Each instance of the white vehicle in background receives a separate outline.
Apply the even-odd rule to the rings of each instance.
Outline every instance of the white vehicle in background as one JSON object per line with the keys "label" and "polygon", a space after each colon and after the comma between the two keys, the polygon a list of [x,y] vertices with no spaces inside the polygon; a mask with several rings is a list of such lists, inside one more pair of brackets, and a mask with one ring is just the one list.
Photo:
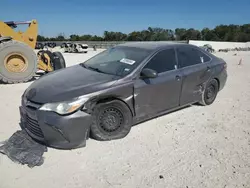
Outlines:
{"label": "white vehicle in background", "polygon": [[75,43],[73,45],[73,52],[76,53],[87,53],[88,51],[88,45],[87,44]]}
{"label": "white vehicle in background", "polygon": [[63,51],[66,53],[66,52],[70,53],[73,52],[73,44],[71,43],[63,43],[61,46],[62,49],[63,47]]}
{"label": "white vehicle in background", "polygon": [[67,53],[87,53],[88,51],[88,46],[87,44],[75,43],[63,43],[61,46],[62,49],[63,47],[63,51]]}

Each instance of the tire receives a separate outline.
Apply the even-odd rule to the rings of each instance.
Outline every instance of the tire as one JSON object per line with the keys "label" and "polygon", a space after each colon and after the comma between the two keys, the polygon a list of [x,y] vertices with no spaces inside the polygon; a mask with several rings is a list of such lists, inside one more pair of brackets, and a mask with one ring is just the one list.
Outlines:
{"label": "tire", "polygon": [[7,36],[7,37],[0,36],[0,43],[4,42],[8,42],[8,41],[12,40],[12,37]]}
{"label": "tire", "polygon": [[216,98],[218,93],[219,87],[218,81],[214,79],[213,79],[207,83],[205,88],[202,94],[202,100],[200,102],[201,105],[205,106],[210,105],[214,102]]}
{"label": "tire", "polygon": [[[14,40],[11,40],[6,42],[0,43],[0,80],[4,83],[20,83],[30,81],[34,76],[37,70],[37,64],[38,60],[36,54],[32,48],[25,44]],[[19,63],[18,66],[19,70],[17,70],[16,68],[15,73],[13,69],[11,70],[11,66],[12,64],[12,68],[16,66],[15,64],[14,66],[14,61],[16,62],[17,59]],[[12,59],[12,63],[5,58],[14,59]],[[9,70],[7,69],[7,65],[9,66]],[[12,56],[11,53],[15,53]],[[20,62],[24,62],[22,63],[20,65]]]}
{"label": "tire", "polygon": [[53,62],[53,68],[54,70],[58,70],[66,67],[66,65],[65,60],[61,52],[53,52],[53,57],[54,55]]}
{"label": "tire", "polygon": [[[113,101],[102,103],[97,104],[93,112],[93,121],[90,130],[90,136],[94,139],[101,141],[106,141],[124,138],[125,137],[127,136],[131,129],[132,123],[132,115],[130,110],[127,106],[127,105],[122,102],[118,100],[113,100]],[[113,121],[117,122],[116,126],[112,121]]]}

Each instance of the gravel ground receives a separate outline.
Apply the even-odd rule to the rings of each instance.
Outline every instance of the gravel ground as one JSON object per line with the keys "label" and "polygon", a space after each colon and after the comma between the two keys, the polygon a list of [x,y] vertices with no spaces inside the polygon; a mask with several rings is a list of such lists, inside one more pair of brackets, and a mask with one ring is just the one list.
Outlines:
{"label": "gravel ground", "polygon": [[[228,63],[228,81],[224,89],[219,94],[214,104],[206,107],[198,106],[192,106],[152,120],[133,127],[129,135],[125,139],[107,142],[100,142],[89,139],[85,148],[68,151],[57,150],[49,148],[48,152],[44,154],[45,162],[41,167],[30,168],[12,162],[5,155],[0,155],[0,188],[42,188],[47,187],[54,188],[113,187],[128,187],[183,188],[206,188],[250,187],[250,108],[249,104],[250,98],[250,53],[241,52],[236,56],[231,53],[217,53],[217,55],[225,59]],[[19,127],[19,112],[20,98],[24,90],[31,83],[11,85],[1,85],[0,105],[1,117],[0,141],[9,138]],[[64,54],[68,66],[91,57],[94,51],[87,54]],[[243,58],[242,65],[237,65],[241,58]]]}

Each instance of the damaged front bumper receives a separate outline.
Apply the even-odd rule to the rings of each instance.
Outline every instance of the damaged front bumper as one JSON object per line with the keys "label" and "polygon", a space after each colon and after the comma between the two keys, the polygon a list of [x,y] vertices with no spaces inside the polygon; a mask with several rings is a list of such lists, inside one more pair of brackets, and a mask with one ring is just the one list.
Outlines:
{"label": "damaged front bumper", "polygon": [[92,119],[91,115],[86,113],[82,111],[78,111],[70,115],[64,116],[59,115],[53,112],[43,111],[22,105],[20,107],[21,121],[20,125],[22,129],[25,129],[30,136],[36,140],[45,144],[45,145],[60,149],[70,149],[82,147],[86,147],[86,141],[89,135],[89,130]]}

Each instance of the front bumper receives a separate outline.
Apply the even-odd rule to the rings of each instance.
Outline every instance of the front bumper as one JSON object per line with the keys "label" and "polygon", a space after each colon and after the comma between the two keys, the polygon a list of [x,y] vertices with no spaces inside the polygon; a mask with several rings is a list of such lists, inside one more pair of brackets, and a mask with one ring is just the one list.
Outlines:
{"label": "front bumper", "polygon": [[84,112],[80,111],[75,112],[75,113],[70,115],[64,116],[59,115],[53,112],[43,111],[37,109],[33,109],[22,105],[20,108],[21,121],[20,125],[22,129],[26,130],[29,135],[36,140],[45,144],[45,145],[60,149],[70,149],[82,147],[86,147],[86,140],[88,139],[88,135],[92,117],[88,114]]}

